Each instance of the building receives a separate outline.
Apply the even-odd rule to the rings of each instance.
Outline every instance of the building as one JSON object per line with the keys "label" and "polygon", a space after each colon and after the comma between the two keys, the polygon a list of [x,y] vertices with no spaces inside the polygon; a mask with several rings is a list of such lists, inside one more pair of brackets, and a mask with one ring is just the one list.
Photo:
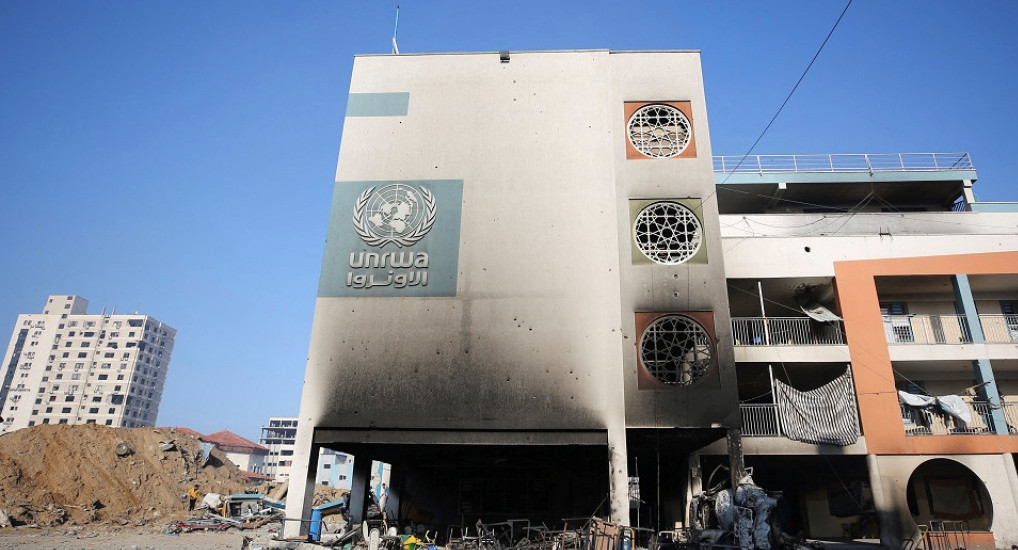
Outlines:
{"label": "building", "polygon": [[[293,417],[270,417],[268,425],[262,427],[260,439],[262,446],[268,448],[262,473],[271,477],[278,482],[288,481],[293,458],[298,419]],[[321,448],[315,480],[317,484],[350,489],[352,471],[353,457],[327,448]]]}
{"label": "building", "polygon": [[202,440],[211,443],[225,454],[227,458],[239,467],[242,471],[265,475],[264,466],[265,459],[269,452],[269,449],[231,432],[226,429],[209,435],[201,436]]}
{"label": "building", "polygon": [[[1013,306],[1018,296],[1018,207],[977,202],[971,188],[977,175],[967,154],[789,156],[736,158],[712,156],[698,52],[575,51],[361,56],[355,58],[295,443],[292,476],[311,480],[322,447],[391,464],[390,516],[441,526],[521,517],[551,525],[566,517],[597,515],[656,531],[686,522],[691,496],[717,483],[718,465],[740,473],[743,458],[762,487],[786,491],[777,518],[786,531],[815,537],[878,536],[891,546],[912,535],[918,523],[967,519],[969,548],[1018,543],[1017,483],[1007,402],[1018,359]],[[900,407],[898,389],[922,399],[928,394],[973,413],[965,427],[928,408]],[[372,474],[366,460],[352,468],[351,513],[359,521]],[[294,483],[288,501],[288,517],[309,516],[311,491]],[[639,488],[640,501],[628,499],[630,481]]]}
{"label": "building", "polygon": [[[978,203],[972,189],[977,174],[967,153],[871,155],[796,155],[714,159],[722,238],[725,250],[746,464],[753,467],[758,483],[784,491],[781,514],[789,531],[801,530],[811,537],[879,537],[890,546],[915,533],[918,525],[972,530],[965,535],[969,549],[1009,546],[1018,540],[1014,451],[1018,450],[1018,375],[1018,321],[1014,309],[1018,292],[1018,203]],[[847,381],[847,390],[836,408],[828,398],[824,411],[810,410],[788,390],[813,391],[811,398],[837,387]],[[956,400],[969,419],[967,424],[937,408],[907,406],[908,394]],[[693,465],[707,472],[726,459],[726,446],[716,442],[696,454]],[[838,431],[815,429],[822,423],[852,428],[851,436],[839,444],[816,444]],[[798,425],[806,417],[813,426]]]}
{"label": "building", "polygon": [[263,473],[272,477],[277,481],[288,481],[290,468],[292,464],[294,445],[297,429],[297,418],[287,417],[270,417],[268,425],[261,427],[260,444],[269,450],[264,460]]}
{"label": "building", "polygon": [[0,396],[3,413],[2,431],[9,431],[39,424],[83,424],[92,423],[122,427],[154,426],[157,416],[176,333],[175,329],[149,316],[140,314],[87,313],[87,300],[75,295],[53,295],[48,297],[42,314],[20,314],[0,368],[1,377]]}

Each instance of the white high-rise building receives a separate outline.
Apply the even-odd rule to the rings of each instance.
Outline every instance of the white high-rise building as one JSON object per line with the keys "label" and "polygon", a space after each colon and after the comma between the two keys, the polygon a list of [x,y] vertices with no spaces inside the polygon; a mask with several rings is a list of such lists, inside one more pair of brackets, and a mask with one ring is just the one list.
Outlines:
{"label": "white high-rise building", "polygon": [[[273,477],[278,482],[288,481],[293,460],[294,448],[298,422],[297,417],[270,417],[268,425],[262,427],[260,441],[269,451],[264,461],[261,473]],[[349,489],[352,477],[353,456],[343,453],[323,448],[320,452],[316,477],[316,484]],[[388,467],[379,468],[377,464],[373,464],[373,471],[377,470],[378,478],[388,482]]]}
{"label": "white high-rise building", "polygon": [[270,417],[268,425],[262,427],[259,443],[268,448],[269,452],[264,461],[263,474],[274,477],[276,481],[287,481],[289,477],[289,471],[292,463],[294,445],[298,421],[297,417]]}
{"label": "white high-rise building", "polygon": [[177,330],[147,315],[137,314],[87,314],[88,301],[76,295],[50,295],[41,314],[20,314],[0,368],[0,401],[2,405],[0,433],[40,424],[98,424],[121,427],[155,426],[156,419]]}

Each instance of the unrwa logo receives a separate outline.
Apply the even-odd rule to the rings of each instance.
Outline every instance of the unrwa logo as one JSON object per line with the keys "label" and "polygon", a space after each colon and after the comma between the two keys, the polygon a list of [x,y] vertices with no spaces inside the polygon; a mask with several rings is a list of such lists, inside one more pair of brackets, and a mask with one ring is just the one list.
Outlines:
{"label": "unrwa logo", "polygon": [[353,225],[356,232],[368,246],[383,247],[389,243],[393,243],[398,247],[408,247],[419,241],[431,230],[436,218],[436,205],[434,195],[426,187],[416,187],[404,184],[392,184],[380,188],[370,187],[361,193],[356,202],[353,217]]}

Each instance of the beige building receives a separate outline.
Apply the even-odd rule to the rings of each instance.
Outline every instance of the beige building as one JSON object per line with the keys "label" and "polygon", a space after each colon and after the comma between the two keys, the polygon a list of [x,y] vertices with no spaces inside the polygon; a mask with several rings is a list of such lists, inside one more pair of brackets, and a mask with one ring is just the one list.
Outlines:
{"label": "beige building", "polygon": [[0,401],[2,407],[0,431],[6,432],[39,424],[97,424],[121,427],[154,426],[156,419],[177,330],[149,316],[140,314],[87,313],[88,300],[74,295],[50,295],[41,314],[20,314],[0,367]]}
{"label": "beige building", "polygon": [[[387,517],[442,528],[523,517],[546,525],[593,514],[653,532],[703,520],[686,514],[696,495],[724,485],[723,467],[749,466],[760,486],[784,492],[773,518],[784,532],[822,539],[867,538],[894,548],[926,529],[975,549],[1018,544],[1018,252],[1018,205],[975,200],[976,172],[967,152],[713,157],[698,52],[569,51],[359,56],[354,62],[290,476],[287,517],[307,517],[321,448],[353,454],[351,515],[360,521],[372,480],[369,460],[392,464]],[[290,521],[286,534],[297,535],[302,524]]]}

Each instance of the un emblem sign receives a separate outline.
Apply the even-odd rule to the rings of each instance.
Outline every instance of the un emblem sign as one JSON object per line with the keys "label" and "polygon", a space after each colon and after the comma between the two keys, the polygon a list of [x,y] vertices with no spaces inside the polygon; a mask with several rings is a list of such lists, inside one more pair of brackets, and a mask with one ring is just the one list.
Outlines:
{"label": "un emblem sign", "polygon": [[380,188],[370,187],[366,189],[359,195],[354,207],[353,224],[356,234],[369,246],[382,248],[391,242],[400,248],[411,246],[421,240],[433,227],[436,217],[436,203],[433,193],[423,186],[416,187],[405,184],[391,184]]}

